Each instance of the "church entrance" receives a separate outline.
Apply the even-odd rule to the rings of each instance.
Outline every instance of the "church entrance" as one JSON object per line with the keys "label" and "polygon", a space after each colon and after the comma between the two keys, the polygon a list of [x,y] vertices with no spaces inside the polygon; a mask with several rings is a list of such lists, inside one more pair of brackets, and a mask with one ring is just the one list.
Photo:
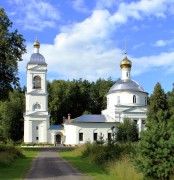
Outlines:
{"label": "church entrance", "polygon": [[57,134],[55,140],[56,140],[56,144],[61,144],[61,135],[59,134]]}

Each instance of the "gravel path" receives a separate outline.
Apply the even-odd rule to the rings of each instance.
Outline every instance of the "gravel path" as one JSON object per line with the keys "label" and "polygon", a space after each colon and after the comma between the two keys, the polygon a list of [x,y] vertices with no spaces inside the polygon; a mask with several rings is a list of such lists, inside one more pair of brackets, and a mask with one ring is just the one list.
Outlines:
{"label": "gravel path", "polygon": [[26,180],[89,180],[90,178],[83,175],[75,168],[66,161],[60,157],[59,158],[58,152],[62,148],[46,148],[42,150],[44,151],[39,152],[37,157],[36,158],[33,162],[32,166],[29,172],[26,177]]}

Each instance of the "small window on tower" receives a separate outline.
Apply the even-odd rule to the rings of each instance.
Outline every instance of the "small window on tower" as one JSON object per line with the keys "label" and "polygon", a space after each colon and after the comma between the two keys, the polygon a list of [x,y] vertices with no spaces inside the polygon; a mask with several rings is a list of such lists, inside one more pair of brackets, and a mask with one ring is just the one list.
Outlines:
{"label": "small window on tower", "polygon": [[41,77],[39,76],[35,76],[33,79],[33,89],[41,89]]}
{"label": "small window on tower", "polygon": [[128,71],[127,73],[126,71],[126,76],[129,77]]}
{"label": "small window on tower", "polygon": [[36,137],[36,140],[39,140],[39,137]]}
{"label": "small window on tower", "polygon": [[38,126],[36,126],[36,130],[38,130]]}

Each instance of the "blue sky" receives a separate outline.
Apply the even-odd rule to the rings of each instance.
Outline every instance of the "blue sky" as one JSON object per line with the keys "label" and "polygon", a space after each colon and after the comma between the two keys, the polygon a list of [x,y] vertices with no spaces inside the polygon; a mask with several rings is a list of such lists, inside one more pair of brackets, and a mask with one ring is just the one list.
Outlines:
{"label": "blue sky", "polygon": [[41,44],[40,53],[43,54],[48,64],[48,78],[50,81],[54,79],[77,79],[82,78],[90,81],[94,81],[99,78],[106,78],[111,77],[115,80],[121,77],[119,64],[124,56],[124,45],[126,41],[128,58],[133,62],[132,72],[132,79],[140,83],[147,92],[152,93],[156,83],[160,82],[165,91],[171,91],[174,80],[174,4],[174,0],[135,0],[133,1],[127,0],[48,0],[8,0],[4,1],[0,1],[0,7],[3,7],[8,16],[13,23],[13,28],[18,30],[26,39],[27,53],[23,57],[23,61],[19,63],[19,74],[22,86],[26,84],[26,65],[33,51],[33,43],[37,36]]}

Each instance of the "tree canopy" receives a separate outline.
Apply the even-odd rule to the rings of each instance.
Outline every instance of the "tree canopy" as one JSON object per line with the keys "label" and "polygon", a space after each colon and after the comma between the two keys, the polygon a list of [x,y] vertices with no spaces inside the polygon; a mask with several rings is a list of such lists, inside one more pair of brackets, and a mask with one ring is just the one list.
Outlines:
{"label": "tree canopy", "polygon": [[25,39],[24,41],[23,35],[19,34],[17,30],[12,31],[12,23],[9,19],[3,8],[0,8],[0,99],[6,99],[8,95],[9,91],[11,91],[12,90],[14,86],[19,86],[19,78],[17,77],[18,69],[18,61],[22,61],[22,54],[26,53],[26,48],[24,44]]}

